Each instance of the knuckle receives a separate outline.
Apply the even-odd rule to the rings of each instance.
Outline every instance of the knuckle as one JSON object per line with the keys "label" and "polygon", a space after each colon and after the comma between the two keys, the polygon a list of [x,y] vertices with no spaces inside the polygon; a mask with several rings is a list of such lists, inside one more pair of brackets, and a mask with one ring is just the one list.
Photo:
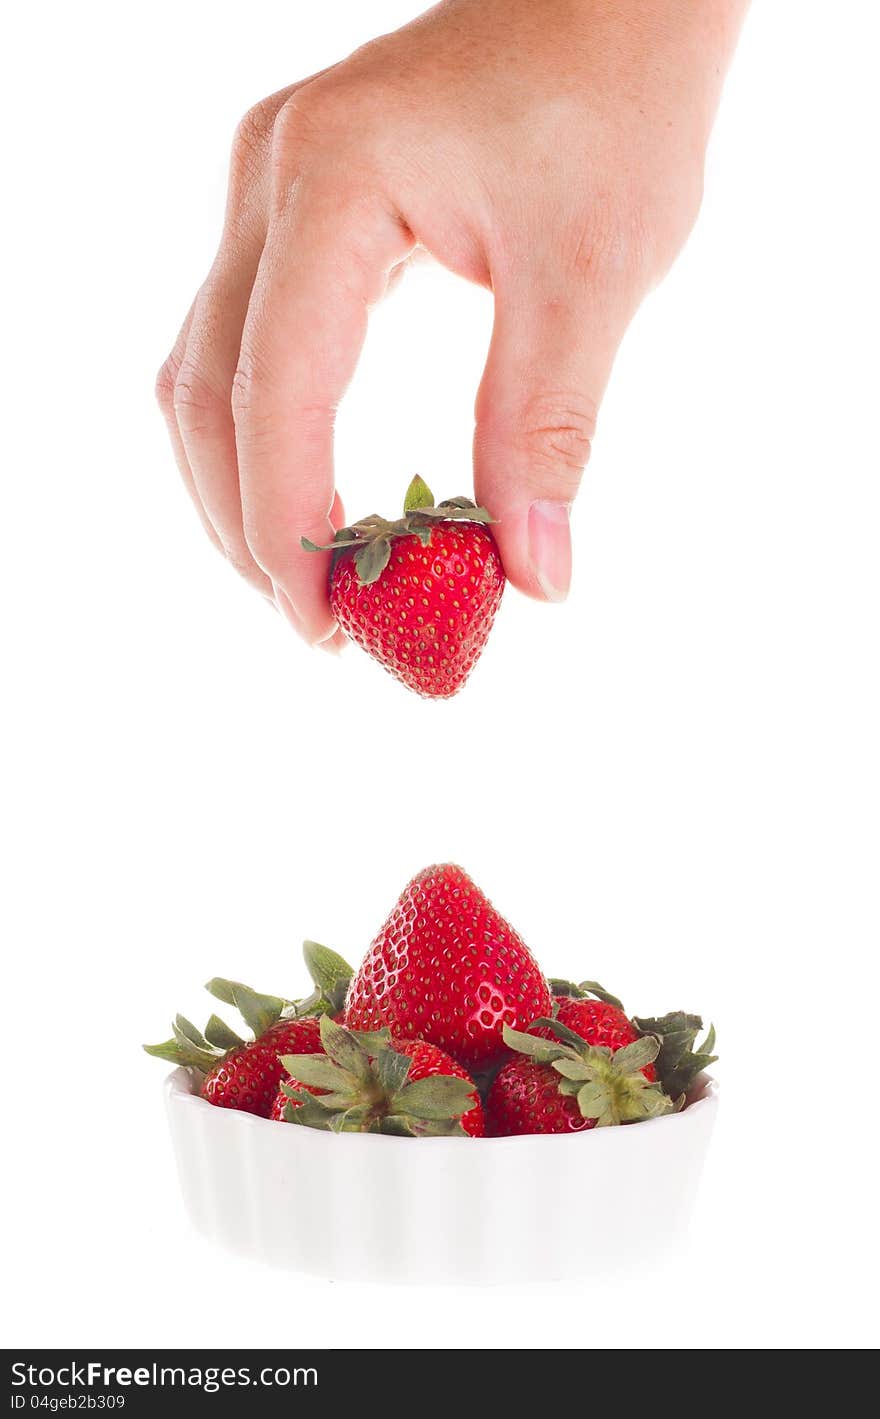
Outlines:
{"label": "knuckle", "polygon": [[640,211],[616,202],[605,204],[597,203],[586,217],[576,226],[572,265],[575,273],[587,283],[615,287],[637,285],[650,260],[651,228]]}
{"label": "knuckle", "polygon": [[231,394],[231,406],[236,424],[247,422],[258,413],[258,394],[259,382],[255,368],[250,362],[246,363],[240,360],[233,375]]}
{"label": "knuckle", "polygon": [[697,169],[674,188],[649,182],[639,183],[633,190],[615,194],[604,201],[594,201],[589,211],[573,225],[571,263],[576,273],[586,281],[632,292],[642,291],[664,273],[685,241],[698,214],[702,196],[702,171]]}
{"label": "knuckle", "polygon": [[207,379],[186,359],[179,368],[173,389],[173,409],[182,430],[190,434],[197,434],[214,424],[223,406],[223,400]]}
{"label": "knuckle", "polygon": [[317,85],[309,85],[295,93],[284,103],[276,118],[273,133],[273,156],[284,163],[291,153],[298,152],[313,141],[325,128],[330,106],[328,99],[318,92]]}
{"label": "knuckle", "polygon": [[232,145],[233,167],[248,173],[263,162],[269,147],[275,121],[276,107],[268,101],[263,101],[250,108],[239,122],[236,129]]}
{"label": "knuckle", "polygon": [[277,440],[279,408],[284,400],[276,379],[272,375],[270,358],[261,354],[259,341],[251,340],[242,347],[231,384],[230,402],[237,433],[251,442]]}
{"label": "knuckle", "polygon": [[259,509],[251,507],[244,510],[244,541],[250,557],[268,576],[273,577],[273,571],[277,574],[280,567],[276,532],[272,520]]}
{"label": "knuckle", "polygon": [[156,377],[154,389],[156,399],[164,414],[172,415],[174,407],[174,391],[179,370],[179,360],[175,353],[171,353],[162,365]]}
{"label": "knuckle", "polygon": [[575,487],[589,458],[596,425],[596,407],[583,399],[556,394],[543,394],[528,401],[515,436],[525,456],[552,478],[558,479],[562,491],[569,491],[573,482]]}
{"label": "knuckle", "polygon": [[365,115],[361,86],[351,80],[343,81],[333,75],[304,85],[288,97],[278,112],[273,126],[272,145],[273,164],[288,168],[292,162],[299,167],[304,154],[319,147],[323,150],[329,144],[344,147],[362,144]]}
{"label": "knuckle", "polygon": [[247,450],[252,459],[261,460],[277,457],[280,451],[279,416],[280,399],[278,393],[265,378],[249,365],[239,364],[233,379],[230,402],[236,442],[241,451]]}

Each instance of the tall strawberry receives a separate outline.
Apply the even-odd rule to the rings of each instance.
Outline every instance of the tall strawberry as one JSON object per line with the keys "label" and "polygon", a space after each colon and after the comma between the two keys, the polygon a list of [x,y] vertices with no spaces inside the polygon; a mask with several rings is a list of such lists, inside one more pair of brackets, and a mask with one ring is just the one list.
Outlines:
{"label": "tall strawberry", "polygon": [[536,1017],[549,1015],[553,1005],[547,984],[527,945],[459,866],[446,864],[424,868],[408,885],[366,955],[348,990],[345,1013],[346,1024],[360,1031],[389,1026],[395,1036],[428,1040],[471,1068],[486,1068],[507,1054],[502,1035],[502,1026],[527,1027]]}
{"label": "tall strawberry", "polygon": [[279,1056],[283,1053],[311,1053],[322,1049],[318,1017],[339,1011],[352,970],[337,954],[313,942],[305,942],[304,955],[316,987],[312,996],[299,1003],[257,993],[241,983],[214,977],[205,987],[216,997],[236,1008],[255,1038],[246,1041],[217,1016],[212,1014],[203,1034],[181,1014],[172,1023],[172,1038],[162,1044],[144,1047],[147,1053],[172,1063],[195,1069],[204,1074],[199,1093],[211,1104],[268,1117],[275,1099],[282,1072]]}
{"label": "tall strawberry", "polygon": [[494,539],[484,524],[492,521],[487,511],[465,498],[453,498],[437,505],[423,480],[417,475],[408,488],[402,517],[392,522],[374,514],[336,533],[331,546],[321,548],[303,537],[302,544],[307,551],[334,551],[330,574],[330,606],[344,632],[413,691],[430,698],[451,697],[462,687],[483,649],[502,596],[505,577]]}
{"label": "tall strawberry", "polygon": [[465,1070],[444,1052],[427,1042],[392,1038],[389,1030],[356,1034],[324,1016],[319,1027],[321,1053],[307,1052],[285,1055],[281,1062],[292,1078],[281,1083],[271,1117],[293,1123],[336,1132],[367,1132],[413,1136],[483,1136],[483,1114],[476,1086]]}

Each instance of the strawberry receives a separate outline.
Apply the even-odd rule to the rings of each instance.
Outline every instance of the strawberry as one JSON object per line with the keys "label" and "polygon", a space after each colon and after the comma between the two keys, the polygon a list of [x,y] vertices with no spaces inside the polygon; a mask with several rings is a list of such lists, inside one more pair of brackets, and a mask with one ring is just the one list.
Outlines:
{"label": "strawberry", "polygon": [[548,986],[527,946],[459,866],[445,864],[426,868],[411,881],[369,949],[350,985],[345,1008],[346,1025],[356,1030],[371,1030],[387,1025],[395,1036],[425,1040],[440,1047],[469,1068],[485,1068],[506,1056],[502,1026],[527,1027],[536,1017],[548,1015],[553,1007]]}
{"label": "strawberry", "polygon": [[575,1032],[557,1024],[557,1041],[504,1028],[505,1043],[527,1056],[505,1064],[494,1079],[487,1100],[489,1131],[494,1135],[566,1132],[606,1125],[633,1122],[671,1112],[674,1105],[657,1084],[648,1082],[643,1071],[656,1057],[660,1043],[648,1035],[616,1050],[587,1045]]}
{"label": "strawberry", "polygon": [[319,1028],[321,1054],[308,1051],[283,1056],[281,1063],[292,1077],[281,1084],[271,1112],[271,1118],[332,1131],[388,1133],[406,1136],[484,1136],[484,1116],[474,1081],[456,1061],[436,1046],[423,1041],[392,1038],[388,1030],[357,1034],[324,1016]]}
{"label": "strawberry", "polygon": [[279,1058],[282,1053],[310,1054],[322,1050],[318,1016],[339,1010],[352,970],[336,953],[314,943],[304,943],[304,955],[317,989],[306,1001],[289,1002],[280,997],[260,995],[240,983],[214,978],[206,987],[215,996],[238,1009],[255,1038],[246,1041],[217,1016],[213,1014],[203,1034],[183,1016],[177,1015],[172,1026],[173,1038],[162,1044],[144,1047],[148,1053],[176,1064],[196,1069],[204,1075],[199,1092],[211,1104],[268,1117],[283,1073]]}
{"label": "strawberry", "polygon": [[695,1047],[697,1035],[704,1029],[701,1016],[678,1011],[659,1017],[628,1017],[620,1000],[593,980],[577,984],[552,978],[549,983],[556,1003],[556,1019],[593,1045],[609,1047],[613,1050],[644,1035],[654,1035],[661,1044],[656,1062],[644,1070],[649,1081],[658,1080],[667,1094],[678,1102],[684,1099],[697,1076],[718,1059],[712,1052],[715,1046],[715,1030],[711,1025],[702,1044]]}
{"label": "strawberry", "polygon": [[552,1069],[525,1057],[515,1057],[502,1067],[490,1087],[486,1102],[486,1122],[488,1135],[497,1137],[541,1133],[565,1133],[594,1128],[595,1120],[584,1118],[578,1107],[576,1098],[567,1097],[559,1092],[560,1077]]}
{"label": "strawberry", "polygon": [[504,1028],[504,1040],[522,1056],[504,1065],[495,1078],[487,1096],[487,1131],[494,1136],[531,1133],[563,1133],[657,1117],[684,1106],[686,1090],[696,1076],[713,1061],[714,1032],[711,1028],[704,1043],[696,1052],[692,1048],[701,1025],[699,1017],[678,1013],[658,1019],[629,1019],[620,1002],[592,981],[578,986],[554,980],[556,1018],[538,1020],[526,1034]]}
{"label": "strawberry", "polygon": [[227,1052],[207,1073],[200,1090],[201,1096],[214,1105],[248,1112],[264,1117],[269,1117],[283,1071],[279,1055],[290,1052],[313,1054],[321,1049],[319,1025],[315,1016],[298,1020],[282,1020],[255,1039]]}
{"label": "strawberry", "polygon": [[483,649],[502,596],[505,576],[493,537],[483,524],[491,520],[486,510],[461,497],[435,505],[432,494],[420,477],[415,477],[407,491],[403,517],[393,523],[374,515],[336,533],[331,547],[318,547],[305,538],[301,541],[306,550],[335,552],[330,573],[330,606],[342,630],[409,688],[429,698],[449,698],[461,689]]}
{"label": "strawberry", "polygon": [[[269,1119],[273,1121],[287,1121],[287,1110],[289,1101],[285,1089],[284,1082],[280,1083],[268,1115]],[[282,1081],[284,1071],[282,1066]]]}
{"label": "strawberry", "polygon": [[[638,1040],[640,1033],[622,1009],[606,1001],[586,998],[578,999],[557,995],[555,1022],[566,1026],[591,1045],[608,1048],[613,1052]],[[653,1083],[657,1077],[653,1063],[648,1063],[644,1069],[645,1077]],[[545,1028],[534,1031],[540,1036],[553,1039],[553,1032]]]}

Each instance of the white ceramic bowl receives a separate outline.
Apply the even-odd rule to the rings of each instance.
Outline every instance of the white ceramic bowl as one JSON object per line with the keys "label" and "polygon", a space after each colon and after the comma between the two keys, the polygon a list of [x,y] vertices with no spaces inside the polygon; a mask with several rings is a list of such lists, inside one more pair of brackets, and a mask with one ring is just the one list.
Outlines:
{"label": "white ceramic bowl", "polygon": [[335,1279],[436,1283],[502,1283],[578,1277],[656,1250],[677,1237],[689,1218],[717,1109],[717,1086],[704,1075],[684,1112],[635,1125],[554,1136],[529,1136],[486,1140],[402,1138],[353,1134],[336,1135],[274,1122],[210,1105],[194,1092],[194,1079],[180,1068],[166,1082],[166,1103],[183,1195],[192,1221],[203,1234],[250,1258]]}

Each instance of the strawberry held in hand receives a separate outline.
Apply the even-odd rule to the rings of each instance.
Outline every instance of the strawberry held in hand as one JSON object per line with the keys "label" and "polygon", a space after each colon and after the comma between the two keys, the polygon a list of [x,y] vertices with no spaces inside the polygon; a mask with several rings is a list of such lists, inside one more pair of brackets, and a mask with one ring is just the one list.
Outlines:
{"label": "strawberry held in hand", "polygon": [[402,518],[392,523],[375,514],[336,533],[332,546],[320,549],[303,537],[304,549],[334,551],[330,575],[330,607],[344,632],[412,690],[429,698],[449,698],[460,690],[483,649],[502,596],[505,575],[493,537],[484,525],[492,520],[487,512],[466,498],[453,498],[434,507],[433,495],[418,475],[408,489]]}
{"label": "strawberry held in hand", "polygon": [[437,1046],[421,1041],[392,1038],[390,1031],[356,1033],[325,1017],[320,1023],[320,1053],[286,1054],[281,1062],[292,1078],[281,1083],[271,1114],[273,1119],[336,1132],[368,1132],[418,1137],[459,1136],[483,1137],[483,1113],[475,1083],[460,1065]]}
{"label": "strawberry held in hand", "polygon": [[345,1012],[346,1024],[355,1029],[373,1030],[388,1025],[395,1036],[428,1040],[471,1068],[483,1069],[506,1055],[502,1026],[525,1028],[537,1017],[548,1015],[553,1007],[547,982],[527,946],[459,866],[445,864],[424,869],[410,882],[368,952],[349,989]]}

